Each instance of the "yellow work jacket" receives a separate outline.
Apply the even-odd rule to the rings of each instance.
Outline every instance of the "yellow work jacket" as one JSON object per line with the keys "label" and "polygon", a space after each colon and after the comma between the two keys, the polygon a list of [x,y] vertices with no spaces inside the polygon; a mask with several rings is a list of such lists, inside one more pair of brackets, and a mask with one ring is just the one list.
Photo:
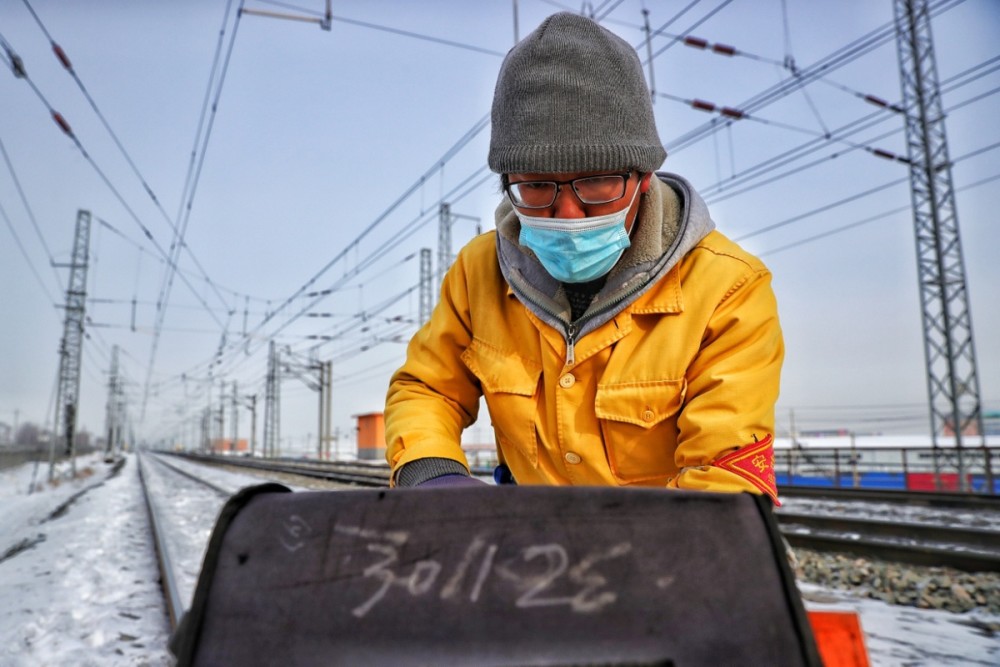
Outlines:
{"label": "yellow work jacket", "polygon": [[482,395],[489,410],[500,459],[507,464],[518,484],[635,485],[725,491],[773,492],[772,436],[783,346],[769,272],[763,264],[717,231],[708,231],[620,311],[574,341],[522,303],[501,272],[496,231],[476,237],[459,254],[443,283],[440,300],[429,322],[410,340],[405,363],[392,377],[385,409],[387,456],[394,473],[406,463],[425,457],[448,458],[468,465],[460,447],[461,431],[475,422]]}

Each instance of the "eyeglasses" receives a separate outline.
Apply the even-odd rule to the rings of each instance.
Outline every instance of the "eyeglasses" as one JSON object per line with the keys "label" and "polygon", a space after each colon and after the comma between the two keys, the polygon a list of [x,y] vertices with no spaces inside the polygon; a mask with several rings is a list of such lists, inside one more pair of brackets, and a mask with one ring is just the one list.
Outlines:
{"label": "eyeglasses", "polygon": [[583,204],[594,205],[611,203],[624,197],[626,192],[626,184],[632,173],[626,173],[589,176],[562,181],[547,180],[541,181],[523,181],[512,183],[504,179],[504,188],[514,205],[521,208],[536,209],[543,209],[554,205],[560,186],[569,184],[578,198]]}

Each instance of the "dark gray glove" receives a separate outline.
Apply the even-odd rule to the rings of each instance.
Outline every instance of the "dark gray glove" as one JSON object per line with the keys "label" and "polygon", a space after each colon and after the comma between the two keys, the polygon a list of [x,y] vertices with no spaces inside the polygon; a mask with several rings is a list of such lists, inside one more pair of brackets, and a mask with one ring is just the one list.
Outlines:
{"label": "dark gray glove", "polygon": [[463,474],[448,474],[430,479],[417,485],[417,488],[446,487],[473,486],[485,485],[486,483],[480,479]]}

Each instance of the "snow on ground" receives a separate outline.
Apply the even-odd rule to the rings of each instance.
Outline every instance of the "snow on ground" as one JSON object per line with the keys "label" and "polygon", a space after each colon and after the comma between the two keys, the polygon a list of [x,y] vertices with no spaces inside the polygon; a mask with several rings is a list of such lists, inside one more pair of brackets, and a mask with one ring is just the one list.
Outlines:
{"label": "snow on ground", "polygon": [[[41,667],[130,665],[150,667],[173,664],[164,648],[170,632],[148,527],[146,509],[133,458],[129,458],[119,473],[110,477],[111,467],[94,455],[76,462],[82,478],[27,495],[33,465],[0,471],[0,586],[0,664],[4,667]],[[60,516],[49,518],[54,509],[82,491]],[[37,477],[45,481],[49,467],[44,464]],[[11,553],[17,544],[27,547],[17,553]]]}
{"label": "snow on ground", "polygon": [[[169,628],[148,531],[147,516],[134,455],[129,455],[119,473],[95,456],[78,460],[77,468],[85,474],[81,478],[28,493],[34,470],[32,464],[0,471],[0,627],[0,667],[44,667],[121,665],[159,667],[173,664],[166,646]],[[1000,665],[1000,639],[986,628],[1000,622],[1000,617],[951,613],[894,606],[808,585],[801,586],[808,608],[858,611],[873,666],[946,665]],[[46,479],[47,465],[39,468],[36,480]],[[231,482],[239,486],[240,476],[230,476]],[[66,502],[65,511],[53,513]]]}

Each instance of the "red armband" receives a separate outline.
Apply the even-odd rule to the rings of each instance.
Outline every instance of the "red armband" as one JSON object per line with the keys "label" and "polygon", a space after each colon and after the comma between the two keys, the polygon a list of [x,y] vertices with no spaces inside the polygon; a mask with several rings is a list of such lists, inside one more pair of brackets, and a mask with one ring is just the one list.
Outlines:
{"label": "red armband", "polygon": [[745,445],[736,450],[713,462],[713,465],[736,474],[748,481],[763,493],[769,496],[776,506],[780,506],[777,493],[775,474],[773,444],[773,436],[770,434],[762,440]]}

